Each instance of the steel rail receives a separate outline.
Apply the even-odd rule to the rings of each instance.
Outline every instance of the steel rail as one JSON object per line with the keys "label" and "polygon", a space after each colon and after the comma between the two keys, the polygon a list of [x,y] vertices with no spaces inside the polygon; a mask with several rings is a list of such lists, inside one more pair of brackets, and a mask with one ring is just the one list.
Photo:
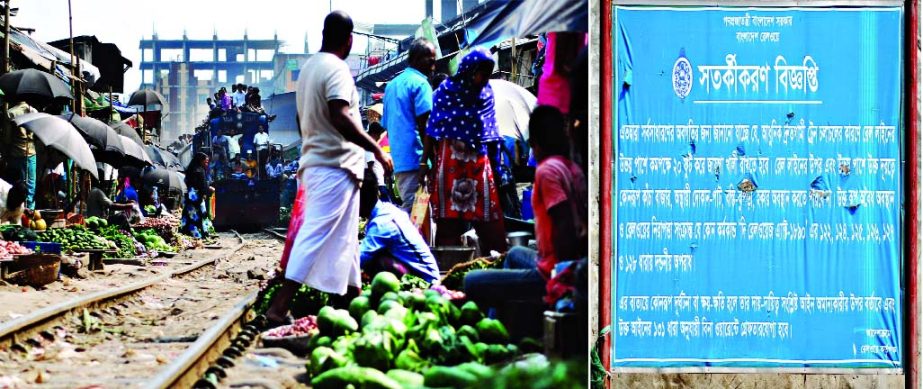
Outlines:
{"label": "steel rail", "polygon": [[159,275],[151,279],[139,282],[122,287],[97,292],[37,310],[31,313],[0,324],[0,349],[7,349],[45,329],[58,319],[82,309],[94,307],[101,307],[107,304],[114,304],[116,299],[136,293],[171,278],[182,275],[229,257],[241,249],[246,243],[243,237],[235,231],[233,231],[241,243],[232,248],[229,252],[208,258],[179,269]]}

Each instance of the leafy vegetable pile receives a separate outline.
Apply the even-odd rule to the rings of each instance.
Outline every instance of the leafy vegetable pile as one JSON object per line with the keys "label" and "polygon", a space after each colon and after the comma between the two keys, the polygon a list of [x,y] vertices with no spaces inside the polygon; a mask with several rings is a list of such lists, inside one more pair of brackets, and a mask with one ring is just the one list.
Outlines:
{"label": "leafy vegetable pile", "polygon": [[[327,305],[329,297],[326,293],[311,288],[303,285],[295,294],[290,305],[293,317],[304,317],[318,312],[318,310]],[[268,285],[263,290],[258,298],[258,302],[255,306],[255,311],[259,314],[264,314],[268,309],[275,295],[281,287],[281,279],[275,279]]]}
{"label": "leafy vegetable pile", "polygon": [[131,258],[136,255],[135,240],[129,232],[119,230],[118,227],[113,225],[99,229],[99,234],[106,239],[115,243],[117,250],[115,254],[106,253],[103,257],[120,258]]}

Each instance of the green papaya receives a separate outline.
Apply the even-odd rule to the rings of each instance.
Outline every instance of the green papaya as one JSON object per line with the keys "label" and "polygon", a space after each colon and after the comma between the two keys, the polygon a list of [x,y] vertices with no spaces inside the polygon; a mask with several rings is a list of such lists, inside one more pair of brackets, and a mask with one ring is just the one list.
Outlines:
{"label": "green papaya", "polygon": [[347,359],[329,347],[318,347],[311,352],[309,366],[308,370],[312,376],[316,376],[328,370],[340,367],[346,366],[348,362]]}
{"label": "green papaya", "polygon": [[408,341],[408,347],[399,353],[395,361],[395,368],[421,373],[429,367],[430,362],[421,358],[416,351],[412,349],[409,345],[413,340]]}
{"label": "green papaya", "polygon": [[365,333],[352,344],[352,354],[356,363],[361,366],[375,368],[382,371],[387,371],[390,366],[392,358],[390,334],[386,332],[372,332],[370,333]]}
{"label": "green papaya", "polygon": [[398,307],[402,307],[402,306],[398,301],[394,300],[383,300],[380,304],[378,308],[378,313],[383,314],[393,308]]}
{"label": "green papaya", "polygon": [[387,372],[386,375],[402,385],[403,388],[407,389],[424,387],[424,376],[418,373],[406,370],[396,369],[392,369]]}
{"label": "green papaya", "polygon": [[410,308],[412,307],[413,297],[414,294],[409,291],[403,290],[398,293],[398,296],[400,300],[400,301],[405,307]]}
{"label": "green papaya", "polygon": [[400,280],[393,274],[389,272],[378,272],[373,279],[371,285],[372,296],[382,296],[389,292],[393,292],[397,293],[400,289]]}
{"label": "green papaya", "polygon": [[316,389],[340,389],[348,387],[350,385],[358,389],[403,389],[400,384],[377,369],[357,366],[349,366],[337,368],[327,371],[311,380],[311,386]]}
{"label": "green papaya", "polygon": [[460,322],[463,324],[472,325],[476,325],[483,317],[482,313],[475,302],[471,301],[467,301],[461,308],[461,313]]}
{"label": "green papaya", "polygon": [[487,343],[506,343],[509,337],[508,333],[503,324],[499,321],[494,319],[484,318],[479,321],[476,326],[480,339]]}
{"label": "green papaya", "polygon": [[387,301],[395,301],[399,303],[399,304],[403,304],[399,296],[396,292],[386,292],[380,297],[379,301],[379,305],[384,302]]}
{"label": "green papaya", "polygon": [[363,314],[363,315],[361,319],[361,327],[364,329],[371,323],[376,320],[376,318],[380,316],[377,312],[370,310]]}
{"label": "green papaya", "polygon": [[368,298],[364,296],[358,296],[351,301],[348,309],[351,316],[358,321],[362,321],[361,320],[364,314],[370,310],[370,303]]}
{"label": "green papaya", "polygon": [[484,380],[488,379],[494,375],[494,370],[491,368],[482,364],[475,362],[468,362],[455,366],[455,367],[462,370],[472,374],[476,376],[480,380]]}
{"label": "green papaya", "polygon": [[424,384],[428,387],[439,387],[466,388],[475,385],[478,380],[477,376],[465,370],[455,367],[433,366],[424,373]]}
{"label": "green papaya", "polygon": [[479,335],[476,329],[469,325],[463,325],[456,331],[456,335],[460,337],[463,336],[467,336],[470,341],[474,342],[479,342]]}

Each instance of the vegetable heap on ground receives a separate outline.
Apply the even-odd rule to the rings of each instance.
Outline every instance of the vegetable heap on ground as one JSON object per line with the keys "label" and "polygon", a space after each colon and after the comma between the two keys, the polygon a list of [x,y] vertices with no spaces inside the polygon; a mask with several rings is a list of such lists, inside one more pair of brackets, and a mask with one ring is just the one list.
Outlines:
{"label": "vegetable heap on ground", "polygon": [[164,252],[172,252],[176,249],[167,243],[164,238],[159,235],[157,230],[150,228],[152,229],[145,229],[135,230],[134,238],[145,245],[146,248],[151,251]]}
{"label": "vegetable heap on ground", "polygon": [[73,226],[65,228],[55,228],[47,230],[41,233],[38,240],[44,242],[53,242],[62,244],[62,248],[66,251],[101,250],[114,250],[118,249],[115,243],[111,242],[105,238],[97,235],[83,226]]}
{"label": "vegetable heap on ground", "polygon": [[114,243],[117,248],[117,253],[105,253],[104,258],[133,258],[136,254],[135,241],[130,233],[119,229],[117,226],[108,224],[107,220],[96,217],[91,217],[86,219],[86,227],[93,232]]}
{"label": "vegetable heap on ground", "polygon": [[[474,302],[467,302],[460,309],[434,289],[418,293],[401,289],[402,283],[392,273],[381,272],[372,279],[371,288],[352,300],[347,311],[325,306],[317,315],[319,334],[309,340],[310,357],[306,367],[314,388],[340,388],[352,385],[358,388],[447,387],[462,388],[471,386],[495,376],[497,372],[486,364],[505,362],[520,354],[520,346],[508,344],[509,336],[502,323],[485,317]],[[529,340],[520,344],[529,351],[537,349],[537,342]],[[406,280],[403,287],[418,289],[415,280]]]}
{"label": "vegetable heap on ground", "polygon": [[[328,294],[303,285],[295,294],[291,302],[291,312],[294,317],[302,317],[317,313],[319,309],[327,305],[329,298]],[[257,301],[255,311],[259,314],[264,314],[268,309],[275,295],[281,287],[281,282],[282,278],[271,280],[269,285],[261,291]]]}

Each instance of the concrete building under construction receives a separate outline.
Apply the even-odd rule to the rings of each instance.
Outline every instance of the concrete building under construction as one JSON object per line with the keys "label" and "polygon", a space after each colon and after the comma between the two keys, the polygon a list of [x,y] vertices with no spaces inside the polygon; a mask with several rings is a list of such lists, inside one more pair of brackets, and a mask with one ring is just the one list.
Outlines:
{"label": "concrete building under construction", "polygon": [[169,141],[184,133],[190,133],[206,116],[208,108],[206,101],[221,86],[227,87],[230,94],[230,85],[239,83],[260,86],[263,91],[274,77],[275,67],[274,61],[282,43],[276,35],[271,39],[251,40],[245,33],[242,39],[219,39],[216,33],[211,39],[202,40],[190,39],[185,35],[180,39],[160,39],[155,32],[151,39],[141,39],[142,60],[140,67],[142,74],[142,87],[160,91],[168,101],[164,111],[162,139]]}

